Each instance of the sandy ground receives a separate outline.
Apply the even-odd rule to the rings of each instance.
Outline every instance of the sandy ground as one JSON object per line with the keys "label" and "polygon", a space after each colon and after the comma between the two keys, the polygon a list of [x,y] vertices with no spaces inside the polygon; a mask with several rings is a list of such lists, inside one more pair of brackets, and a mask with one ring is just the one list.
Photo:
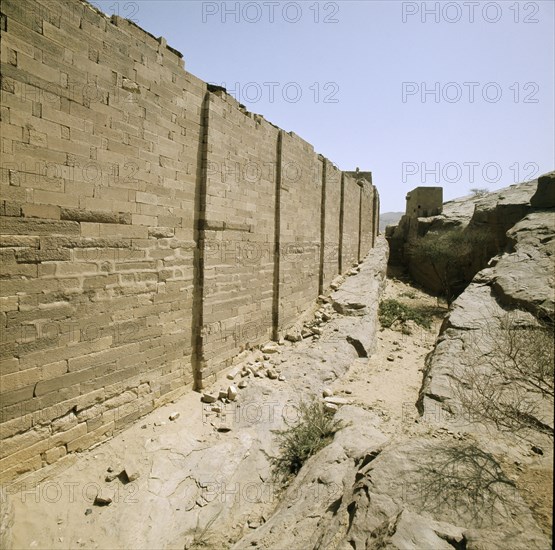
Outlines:
{"label": "sandy ground", "polygon": [[356,361],[346,375],[331,385],[335,393],[348,397],[363,408],[377,412],[384,422],[381,428],[387,435],[402,434],[413,431],[415,422],[419,416],[415,406],[422,380],[425,357],[432,349],[442,321],[441,315],[446,313],[447,309],[437,306],[436,298],[429,295],[398,279],[389,279],[382,299],[393,298],[412,306],[423,306],[437,309],[438,315],[432,318],[432,326],[428,329],[413,325],[412,334],[403,334],[399,329],[382,328],[379,332],[376,352],[368,359]]}

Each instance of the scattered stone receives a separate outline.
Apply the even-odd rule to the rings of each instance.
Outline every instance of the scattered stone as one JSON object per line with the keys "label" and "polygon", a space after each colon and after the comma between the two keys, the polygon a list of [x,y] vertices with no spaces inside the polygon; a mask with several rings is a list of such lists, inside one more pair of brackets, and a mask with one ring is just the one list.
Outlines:
{"label": "scattered stone", "polygon": [[225,389],[221,389],[219,390],[218,399],[223,400],[227,398],[228,396],[228,391]]}
{"label": "scattered stone", "polygon": [[329,388],[324,388],[323,392],[323,396],[324,398],[333,396],[333,391]]}
{"label": "scattered stone", "polygon": [[260,527],[263,523],[264,522],[259,519],[255,520],[248,520],[247,524],[250,529],[256,529]]}
{"label": "scattered stone", "polygon": [[394,357],[393,355],[388,355],[387,357],[387,361],[393,362],[395,358]]}
{"label": "scattered stone", "polygon": [[164,426],[165,424],[165,422],[160,421],[156,421],[155,423],[154,421],[154,426]]}
{"label": "scattered stone", "polygon": [[531,449],[535,454],[542,455],[544,454],[543,450],[539,447],[534,445],[531,448]]}
{"label": "scattered stone", "polygon": [[266,370],[266,374],[268,378],[273,380],[278,378],[278,376],[276,372],[269,368]]}
{"label": "scattered stone", "polygon": [[115,469],[111,466],[110,465],[107,469],[108,472],[113,472],[114,470]]}
{"label": "scattered stone", "polygon": [[234,385],[230,385],[227,390],[227,398],[231,401],[235,401],[237,397],[238,393],[238,388]]}
{"label": "scattered stone", "polygon": [[247,382],[243,380],[241,380],[238,384],[238,388],[241,389],[243,389],[247,387]]}
{"label": "scattered stone", "polygon": [[352,394],[352,390],[348,389],[346,389],[343,391],[347,394]]}
{"label": "scattered stone", "polygon": [[322,330],[321,328],[317,327],[312,327],[312,332],[317,335],[321,335],[323,331]]}
{"label": "scattered stone", "polygon": [[137,468],[132,462],[128,462],[125,466],[124,471],[127,478],[128,482],[132,482],[139,478],[140,477],[140,473]]}
{"label": "scattered stone", "polygon": [[92,510],[91,508],[87,508],[85,511],[85,514],[86,516],[92,514]]}
{"label": "scattered stone", "polygon": [[338,405],[332,403],[326,402],[324,404],[324,409],[326,412],[330,412],[334,413],[338,411],[339,408]]}
{"label": "scattered stone", "polygon": [[309,329],[305,327],[301,331],[301,336],[303,339],[314,335],[314,333]]}
{"label": "scattered stone", "polygon": [[285,338],[287,340],[293,342],[297,342],[302,340],[302,336],[300,331],[297,329],[292,329],[286,333]]}
{"label": "scattered stone", "polygon": [[285,376],[281,374],[281,375],[278,376],[278,380],[283,382],[286,381],[286,377]]}
{"label": "scattered stone", "polygon": [[205,403],[215,403],[218,399],[215,395],[208,393],[204,393],[201,398],[201,401]]}
{"label": "scattered stone", "polygon": [[147,425],[145,424],[141,426],[141,429],[146,429],[147,427]]}
{"label": "scattered stone", "polygon": [[174,412],[169,417],[169,419],[170,421],[174,421],[180,417],[180,413],[178,412]]}
{"label": "scattered stone", "polygon": [[338,397],[332,396],[334,397],[328,397],[324,398],[325,402],[328,403],[336,405],[343,405],[350,404],[350,400],[346,399],[347,398]]}
{"label": "scattered stone", "polygon": [[322,315],[322,320],[325,322],[327,322],[331,320],[332,318],[328,313],[324,312]]}
{"label": "scattered stone", "polygon": [[111,482],[118,477],[119,474],[113,473],[109,473],[111,474],[106,475],[105,480],[107,482]]}
{"label": "scattered stone", "polygon": [[272,342],[269,342],[262,347],[261,350],[263,353],[268,354],[278,353],[280,352],[279,347],[276,343]]}
{"label": "scattered stone", "polygon": [[234,368],[227,374],[227,378],[231,380],[232,380],[239,374],[240,370],[239,368]]}
{"label": "scattered stone", "polygon": [[222,412],[222,408],[221,405],[217,404],[213,406],[212,406],[211,410],[216,413],[220,413]]}
{"label": "scattered stone", "polygon": [[108,497],[102,497],[101,495],[97,494],[94,500],[93,505],[98,506],[107,506],[111,504],[112,503],[112,499]]}

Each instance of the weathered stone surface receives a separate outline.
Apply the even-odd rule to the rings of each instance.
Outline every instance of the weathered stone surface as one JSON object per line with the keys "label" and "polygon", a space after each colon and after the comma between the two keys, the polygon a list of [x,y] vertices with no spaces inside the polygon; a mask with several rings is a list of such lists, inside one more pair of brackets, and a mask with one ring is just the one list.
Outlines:
{"label": "weathered stone surface", "polygon": [[542,209],[555,208],[555,171],[547,174],[543,175],[538,178],[538,184],[536,192],[531,198],[530,201],[532,207]]}
{"label": "weathered stone surface", "polygon": [[[506,477],[496,485],[484,472],[482,463],[472,463],[474,448],[466,443],[449,443],[418,439],[401,442],[390,442],[379,432],[377,419],[369,413],[346,405],[335,417],[353,425],[338,432],[333,443],[310,459],[288,489],[272,516],[253,533],[248,534],[231,548],[238,550],[255,546],[278,550],[282,548],[381,548],[408,549],[435,548],[448,550],[457,547],[500,549],[508,546],[519,550],[548,548],[549,542],[533,519],[527,506]],[[461,490],[463,479],[456,481],[457,472],[474,474],[476,483]],[[483,457],[491,462],[488,466],[493,472],[498,465],[493,457]],[[487,503],[487,514],[481,506],[482,502]],[[447,468],[453,477],[447,478]]]}

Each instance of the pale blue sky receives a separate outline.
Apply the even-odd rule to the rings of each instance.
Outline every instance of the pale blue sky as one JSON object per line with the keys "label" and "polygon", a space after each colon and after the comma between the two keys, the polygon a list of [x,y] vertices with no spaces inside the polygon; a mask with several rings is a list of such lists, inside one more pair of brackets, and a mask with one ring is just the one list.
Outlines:
{"label": "pale blue sky", "polygon": [[[93,1],[106,13],[128,17],[155,36],[164,36],[169,44],[183,53],[187,70],[206,81],[225,86],[248,108],[288,131],[294,131],[344,170],[371,170],[381,195],[382,211],[404,210],[406,192],[419,185],[443,185],[445,200],[467,194],[470,187],[499,188],[555,169],[554,66],[554,5],[553,0],[478,2],[402,2],[393,0],[270,2],[217,2],[149,0]],[[432,92],[421,99],[422,82],[430,90],[439,89],[439,103]],[[272,102],[270,82],[276,82]]]}

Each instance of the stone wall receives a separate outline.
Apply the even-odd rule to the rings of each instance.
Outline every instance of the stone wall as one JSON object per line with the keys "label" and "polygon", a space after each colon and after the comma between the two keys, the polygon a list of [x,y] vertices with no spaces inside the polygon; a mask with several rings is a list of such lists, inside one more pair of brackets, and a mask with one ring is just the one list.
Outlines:
{"label": "stone wall", "polygon": [[417,218],[420,217],[427,217],[441,214],[443,203],[443,187],[417,187],[408,193],[406,197],[406,216]]}
{"label": "stone wall", "polygon": [[377,229],[377,193],[368,174],[358,178],[341,172],[298,136],[287,133],[246,110],[222,89],[210,86],[185,71],[181,54],[127,20],[106,16],[79,0],[39,1],[3,0],[1,6],[1,261],[0,470],[4,480],[57,461],[66,454],[88,448],[192,387],[201,388],[205,379],[227,366],[239,351],[279,337],[333,280],[368,253]]}

